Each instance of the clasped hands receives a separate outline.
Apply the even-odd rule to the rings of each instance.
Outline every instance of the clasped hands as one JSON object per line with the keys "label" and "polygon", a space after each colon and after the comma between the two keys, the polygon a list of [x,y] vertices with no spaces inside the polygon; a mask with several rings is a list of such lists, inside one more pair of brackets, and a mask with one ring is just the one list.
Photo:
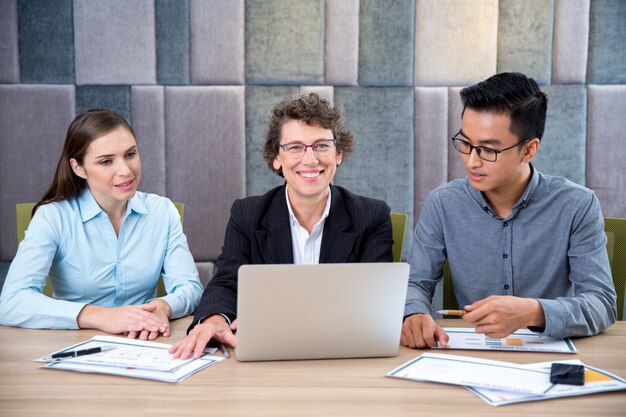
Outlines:
{"label": "clasped hands", "polygon": [[[490,296],[464,307],[465,313],[462,319],[469,322],[475,327],[476,333],[483,334],[495,338],[503,338],[521,328],[532,326],[545,327],[545,319],[542,307],[536,299],[507,296]],[[405,319],[402,326],[401,345],[413,348],[435,347],[438,343],[443,347],[448,347],[447,343],[449,338],[445,332],[434,320],[429,314],[414,314]]]}
{"label": "clasped hands", "polygon": [[111,308],[87,305],[82,309],[77,318],[78,328],[95,328],[113,334],[127,334],[129,338],[145,340],[154,340],[160,335],[166,337],[170,337],[170,328],[169,319],[172,313],[171,308],[167,302],[161,299],[155,299],[146,304],[123,306],[124,307]]}

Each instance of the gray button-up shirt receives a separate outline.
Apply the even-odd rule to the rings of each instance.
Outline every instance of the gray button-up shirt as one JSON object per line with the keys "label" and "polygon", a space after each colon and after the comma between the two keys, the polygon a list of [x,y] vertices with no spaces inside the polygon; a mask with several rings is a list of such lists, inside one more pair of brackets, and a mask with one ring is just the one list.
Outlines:
{"label": "gray button-up shirt", "polygon": [[467,178],[455,180],[434,190],[429,194],[416,228],[409,258],[411,270],[404,316],[416,313],[430,313],[430,306],[437,282],[441,279],[444,262],[447,258],[450,266],[455,294],[461,307],[492,295],[508,295],[537,299],[543,308],[546,324],[545,329],[535,329],[547,336],[558,337],[591,335],[603,331],[616,320],[616,297],[607,254],[603,219],[598,199],[592,191],[561,177],[544,175],[532,168],[532,178],[521,198],[512,208],[512,213],[504,219],[497,215],[488,204],[481,192],[471,187]]}

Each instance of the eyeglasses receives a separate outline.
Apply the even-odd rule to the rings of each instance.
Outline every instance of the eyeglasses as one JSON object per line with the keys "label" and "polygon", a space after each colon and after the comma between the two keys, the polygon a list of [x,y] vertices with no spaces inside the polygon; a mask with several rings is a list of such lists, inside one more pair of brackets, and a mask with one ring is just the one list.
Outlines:
{"label": "eyeglasses", "polygon": [[279,144],[280,147],[290,158],[299,159],[304,157],[306,153],[307,148],[311,148],[316,155],[324,155],[330,152],[332,148],[334,148],[336,144],[336,139],[326,139],[324,140],[320,140],[311,145],[306,145],[300,142],[292,142],[285,144]]}
{"label": "eyeglasses", "polygon": [[455,136],[451,138],[453,142],[455,149],[459,152],[465,154],[470,154],[474,148],[478,157],[486,161],[492,162],[496,162],[498,154],[516,147],[523,144],[532,138],[528,138],[523,140],[509,147],[503,149],[497,150],[492,148],[481,146],[474,146],[469,142],[456,136],[462,132],[458,132]]}

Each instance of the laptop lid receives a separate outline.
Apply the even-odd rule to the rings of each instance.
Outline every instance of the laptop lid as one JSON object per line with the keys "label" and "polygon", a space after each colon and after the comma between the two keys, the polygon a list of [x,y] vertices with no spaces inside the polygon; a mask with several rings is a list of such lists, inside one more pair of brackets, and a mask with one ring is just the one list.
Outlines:
{"label": "laptop lid", "polygon": [[283,360],[393,356],[398,352],[410,266],[405,263],[353,263],[351,264],[285,265],[245,265],[240,267],[238,275],[237,341],[236,358],[241,361]]}

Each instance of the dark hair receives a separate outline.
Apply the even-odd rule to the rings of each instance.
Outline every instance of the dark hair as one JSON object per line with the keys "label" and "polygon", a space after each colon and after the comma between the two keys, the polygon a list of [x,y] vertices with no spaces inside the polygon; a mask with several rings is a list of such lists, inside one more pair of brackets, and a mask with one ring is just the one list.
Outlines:
{"label": "dark hair", "polygon": [[264,157],[271,170],[282,176],[282,167],[277,170],[273,167],[273,162],[278,154],[282,128],[285,123],[292,120],[300,120],[311,126],[315,126],[331,130],[336,143],[337,152],[345,155],[351,152],[354,144],[354,137],[352,132],[344,127],[341,118],[341,112],[337,107],[332,107],[328,101],[315,93],[284,100],[275,106],[271,113],[268,130],[264,147]]}
{"label": "dark hair", "polygon": [[54,177],[48,189],[42,198],[33,208],[32,215],[42,205],[71,198],[79,195],[86,188],[86,180],[77,176],[73,171],[70,164],[70,159],[75,159],[79,165],[83,164],[86,152],[90,144],[96,139],[112,131],[118,127],[124,127],[135,136],[133,130],[123,117],[112,111],[104,109],[92,109],[79,114],[71,123],[68,129],[62,153],[58,163]]}
{"label": "dark hair", "polygon": [[511,120],[509,131],[518,136],[519,141],[535,138],[542,139],[545,127],[548,98],[539,88],[535,80],[520,73],[500,73],[472,86],[462,89],[460,93],[463,106],[463,113],[467,107],[480,112],[492,112],[498,114],[506,114],[510,116]]}

